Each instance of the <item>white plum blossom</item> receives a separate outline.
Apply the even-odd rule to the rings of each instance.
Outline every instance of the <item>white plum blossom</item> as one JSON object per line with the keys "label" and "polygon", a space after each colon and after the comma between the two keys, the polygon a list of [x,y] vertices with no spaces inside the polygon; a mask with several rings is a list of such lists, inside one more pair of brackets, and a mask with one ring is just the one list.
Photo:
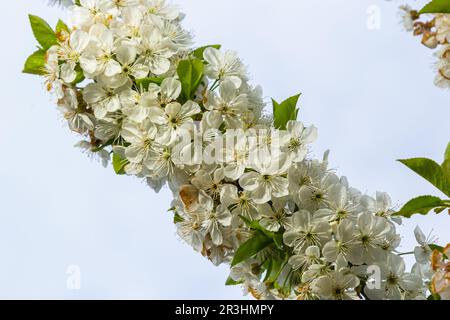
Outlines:
{"label": "white plum blossom", "polygon": [[264,159],[256,158],[254,164],[251,166],[256,170],[249,172],[243,174],[239,181],[240,186],[246,191],[250,191],[255,202],[255,203],[260,204],[266,203],[273,197],[281,198],[288,195],[288,180],[283,176],[289,163],[286,157],[281,156],[273,159],[268,159],[269,161],[264,162]]}
{"label": "white plum blossom", "polygon": [[193,117],[201,112],[199,105],[195,102],[189,101],[182,105],[177,102],[170,103],[163,108],[155,107],[150,108],[149,113],[149,117],[151,121],[159,126],[159,131],[160,135],[157,139],[158,142],[165,144],[171,144],[178,138],[177,130],[185,128],[187,131],[193,123]]}
{"label": "white plum blossom", "polygon": [[98,83],[89,83],[85,88],[83,92],[83,97],[86,102],[93,108],[95,117],[99,119],[104,119],[109,112],[115,112],[121,108],[121,104],[120,100],[119,95],[116,89],[112,89],[105,87]]}
{"label": "white plum blossom", "polygon": [[229,129],[237,129],[241,127],[241,117],[246,111],[247,99],[247,95],[239,92],[239,91],[235,84],[231,80],[226,80],[220,83],[219,94],[210,91],[207,104],[205,106],[208,111],[205,115],[207,121],[212,127],[217,121],[220,125],[223,121]]}
{"label": "white plum blossom", "polygon": [[80,60],[82,54],[89,44],[90,39],[89,34],[81,30],[74,30],[71,34],[67,42],[65,42],[60,48],[59,53],[61,60],[65,62],[62,64],[60,72],[62,80],[67,83],[71,83],[76,80],[77,75],[76,68],[77,64]]}
{"label": "white plum blossom", "polygon": [[317,139],[317,129],[313,126],[306,128],[304,126],[301,122],[291,120],[287,124],[287,134],[282,139],[287,141],[284,142],[284,146],[287,150],[293,157],[293,161],[298,162],[303,161],[306,157],[308,151],[307,146],[312,143]]}
{"label": "white plum blossom", "polygon": [[[192,48],[192,35],[182,25],[183,16],[177,7],[164,0],[80,0],[79,4],[71,7],[71,25],[57,33],[56,43],[46,50],[42,68],[36,71],[42,74],[47,89],[55,94],[59,109],[71,130],[81,135],[83,140],[76,145],[84,152],[106,164],[110,161],[116,174],[135,176],[158,193],[165,185],[174,195],[171,209],[178,237],[215,265],[229,264],[231,268],[228,284],[239,284],[256,299],[420,299],[426,297],[426,285],[432,281],[435,289],[446,296],[450,286],[447,281],[447,262],[442,254],[433,253],[433,276],[430,270],[430,242],[418,228],[415,233],[419,244],[414,250],[417,262],[411,273],[405,272],[405,265],[399,253],[400,237],[396,230],[394,210],[389,195],[379,192],[373,198],[350,186],[346,178],[338,176],[328,165],[328,150],[321,159],[311,158],[310,145],[317,139],[317,128],[296,120],[297,112],[283,123],[284,130],[275,128],[273,116],[267,113],[264,95],[261,88],[250,83],[246,68],[236,53],[213,46]],[[439,55],[439,85],[450,87],[450,50],[448,46]],[[380,266],[383,275],[381,289],[370,292],[363,289],[370,279],[367,270],[370,265]],[[436,23],[439,28],[437,39],[448,42],[447,17],[440,17]],[[181,60],[191,67],[179,68]]]}
{"label": "white plum blossom", "polygon": [[381,267],[382,284],[380,289],[366,287],[364,291],[371,299],[380,300],[384,299],[397,300],[405,299],[403,297],[410,291],[416,291],[422,287],[422,280],[418,275],[405,272],[405,264],[403,258],[397,255],[392,254],[387,257],[387,260]]}
{"label": "white plum blossom", "polygon": [[272,206],[266,203],[258,205],[258,209],[260,216],[261,214],[260,224],[265,228],[270,231],[275,232],[279,231],[281,227],[287,228],[290,223],[290,217],[288,214],[284,201],[275,200]]}
{"label": "white plum blossom", "polygon": [[420,228],[420,227],[417,226],[414,231],[416,241],[420,245],[414,248],[414,253],[416,261],[421,264],[427,263],[431,257],[432,251],[429,245],[433,242],[426,238],[426,237]]}
{"label": "white plum blossom", "polygon": [[245,68],[235,52],[229,51],[223,52],[215,48],[209,47],[204,52],[204,57],[206,62],[208,63],[206,71],[207,76],[215,80],[230,81],[238,88],[241,86],[243,78],[245,78],[246,71]]}
{"label": "white plum blossom", "polygon": [[322,247],[331,234],[331,227],[329,223],[315,219],[310,212],[302,210],[294,213],[292,217],[292,224],[287,229],[283,236],[285,244],[292,247],[296,253],[301,253],[311,246],[317,246]]}
{"label": "white plum blossom", "polygon": [[96,23],[100,23],[107,24],[111,18],[117,14],[117,9],[114,4],[114,1],[102,0],[80,0],[80,5],[74,5],[72,8],[72,12],[71,21],[74,26],[84,30],[88,30],[92,25]]}

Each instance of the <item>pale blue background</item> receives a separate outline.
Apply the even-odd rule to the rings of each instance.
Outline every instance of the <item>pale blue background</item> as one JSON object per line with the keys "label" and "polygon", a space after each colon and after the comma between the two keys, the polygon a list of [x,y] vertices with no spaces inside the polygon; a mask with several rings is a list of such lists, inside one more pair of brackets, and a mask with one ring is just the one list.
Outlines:
{"label": "pale blue background", "polygon": [[[46,6],[44,1],[22,1],[5,3],[0,26],[2,45],[0,60],[2,64],[0,151],[0,298],[241,298],[241,288],[224,287],[227,269],[215,267],[177,239],[170,215],[165,212],[171,203],[168,190],[156,195],[137,179],[115,176],[111,169],[104,169],[72,147],[77,140],[68,130],[55,109],[53,98],[46,94],[41,79],[20,73],[24,60],[36,45],[26,21],[29,12],[42,16],[54,24],[59,16],[66,17],[67,13]],[[280,100],[302,91],[300,118],[308,124],[314,123],[320,129],[320,138],[313,148],[313,154],[320,157],[327,148],[332,149],[331,164],[342,174],[347,175],[352,185],[373,195],[376,190],[388,191],[398,206],[414,196],[424,194],[441,194],[394,160],[400,158],[426,156],[440,160],[449,138],[450,92],[433,87],[432,51],[419,45],[419,40],[402,31],[397,14],[398,2],[355,0],[282,0],[278,1],[260,0],[185,0],[181,4],[187,15],[185,27],[194,30],[198,45],[218,43],[238,51],[250,69],[253,80],[264,87],[266,95]],[[427,234],[432,228],[443,243],[450,241],[450,216],[414,217],[401,228],[406,252],[414,246],[412,230],[419,223]],[[77,291],[66,290],[66,269],[69,264],[81,266],[82,288]],[[381,30],[368,30],[366,9],[373,4],[378,4],[381,11]]]}

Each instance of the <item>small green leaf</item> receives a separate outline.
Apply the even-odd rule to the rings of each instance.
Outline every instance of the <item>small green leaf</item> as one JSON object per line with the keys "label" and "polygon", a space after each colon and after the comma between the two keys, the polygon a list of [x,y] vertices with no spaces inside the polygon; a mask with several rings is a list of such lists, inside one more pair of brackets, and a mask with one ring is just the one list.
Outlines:
{"label": "small green leaf", "polygon": [[236,252],[232,261],[231,266],[235,266],[235,265],[248,259],[252,257],[273,243],[273,240],[265,235],[262,231],[256,230],[252,237],[240,246]]}
{"label": "small green leaf", "polygon": [[182,85],[182,96],[185,101],[189,100],[193,97],[201,82],[203,78],[204,74],[204,64],[201,60],[197,59],[181,60],[178,66],[177,71],[180,81]]}
{"label": "small green leaf", "polygon": [[250,229],[254,230],[258,230],[262,232],[267,236],[271,238],[273,237],[273,233],[267,230],[263,227],[262,227],[258,221],[254,220],[253,221],[241,215],[239,216]]}
{"label": "small green leaf", "polygon": [[113,138],[104,143],[92,149],[91,151],[95,153],[96,152],[102,151],[103,150],[107,147],[112,145],[114,143],[115,139],[116,138]]}
{"label": "small green leaf", "polygon": [[125,170],[125,166],[130,163],[129,162],[129,161],[125,159],[122,159],[118,154],[114,153],[113,156],[113,162],[112,160],[114,170],[118,175],[122,175],[126,174]]}
{"label": "small green leaf", "polygon": [[448,165],[442,167],[434,161],[430,159],[424,158],[413,158],[415,159],[398,160],[402,163],[431,183],[445,194],[450,197],[450,170],[447,170]]}
{"label": "small green leaf", "polygon": [[23,73],[33,74],[37,75],[41,75],[45,74],[46,54],[47,53],[43,50],[38,50],[28,57],[26,61],[24,66]]}
{"label": "small green leaf", "polygon": [[266,274],[266,278],[264,281],[268,283],[272,283],[276,282],[287,260],[288,259],[273,258],[272,260],[272,264],[270,272],[267,276]]}
{"label": "small green leaf", "polygon": [[254,220],[252,221],[241,215],[239,216],[250,229],[254,230],[258,230],[262,232],[268,237],[272,239],[275,244],[279,249],[283,249],[283,237],[281,232],[274,233],[274,232],[269,231],[263,227],[262,227],[258,221]]}
{"label": "small green leaf", "polygon": [[238,285],[242,283],[242,281],[236,281],[234,280],[230,277],[228,277],[225,283],[226,286],[233,286]]}
{"label": "small green leaf", "polygon": [[164,79],[163,77],[150,77],[148,78],[136,79],[136,83],[139,89],[149,90],[148,89],[148,88],[151,83],[159,85],[161,85]]}
{"label": "small green leaf", "polygon": [[221,45],[217,44],[215,45],[211,45],[200,47],[194,50],[192,53],[193,56],[200,60],[204,60],[204,52],[207,48],[211,48],[220,49],[221,47]]}
{"label": "small green leaf", "polygon": [[446,207],[450,207],[446,202],[437,197],[431,196],[422,196],[411,200],[403,206],[403,207],[399,212],[394,215],[398,216],[402,216],[408,218],[415,214],[419,214],[426,215],[432,210],[436,208]]}
{"label": "small green leaf", "polygon": [[430,244],[428,245],[430,249],[434,251],[435,250],[436,250],[442,253],[444,252],[444,248],[441,246],[434,244]]}
{"label": "small green leaf", "polygon": [[299,109],[297,107],[298,101],[301,94],[299,94],[289,98],[281,103],[279,103],[272,98],[273,106],[274,125],[276,129],[286,130],[287,123],[291,120],[296,120],[298,116]]}
{"label": "small green leaf", "polygon": [[266,282],[269,278],[272,272],[273,263],[273,259],[269,258],[269,260],[264,264],[266,267],[266,271],[265,276],[263,282]]}
{"label": "small green leaf", "polygon": [[58,20],[56,27],[56,35],[57,35],[64,31],[69,32],[70,32],[70,30],[68,26],[60,19],[61,20]]}
{"label": "small green leaf", "polygon": [[449,258],[445,253],[445,248],[441,246],[434,244],[430,244],[428,245],[431,250],[435,251],[435,250],[441,253],[442,253],[444,259],[449,259]]}
{"label": "small green leaf", "polygon": [[75,85],[85,80],[85,76],[83,71],[80,65],[77,65],[75,69],[76,74],[76,78],[75,79],[71,84]]}
{"label": "small green leaf", "polygon": [[427,299],[428,300],[441,300],[441,298],[439,294],[432,294],[428,296]]}
{"label": "small green leaf", "polygon": [[36,39],[41,46],[45,51],[54,45],[58,43],[56,35],[53,30],[46,21],[39,17],[33,15],[29,15],[29,18],[33,33]]}
{"label": "small green leaf", "polygon": [[450,13],[450,1],[448,0],[432,0],[419,11],[420,14],[429,13]]}
{"label": "small green leaf", "polygon": [[174,218],[174,224],[176,224],[184,221],[184,219],[177,213],[175,213]]}

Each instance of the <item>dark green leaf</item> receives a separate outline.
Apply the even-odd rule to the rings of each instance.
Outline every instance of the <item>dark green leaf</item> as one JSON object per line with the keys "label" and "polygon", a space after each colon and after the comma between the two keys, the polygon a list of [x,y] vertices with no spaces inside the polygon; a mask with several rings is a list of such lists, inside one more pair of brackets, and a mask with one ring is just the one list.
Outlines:
{"label": "dark green leaf", "polygon": [[402,209],[397,213],[395,215],[404,217],[409,218],[414,214],[420,214],[425,215],[435,208],[448,207],[450,206],[444,201],[437,197],[431,196],[422,196],[417,198],[413,199],[406,203]]}
{"label": "dark green leaf", "polygon": [[125,170],[125,166],[129,163],[129,161],[125,159],[122,159],[120,156],[115,153],[113,155],[113,162],[112,160],[114,170],[118,175],[122,175],[126,174]]}
{"label": "dark green leaf", "polygon": [[35,74],[36,75],[41,75],[45,74],[46,54],[47,53],[43,50],[38,50],[28,57],[26,61],[24,66],[23,73]]}
{"label": "dark green leaf", "polygon": [[232,261],[231,266],[234,266],[239,263],[244,261],[252,257],[273,243],[273,240],[265,235],[262,231],[256,230],[252,237],[240,246],[236,252]]}
{"label": "dark green leaf", "polygon": [[58,43],[56,35],[52,28],[48,24],[48,23],[41,18],[33,15],[29,15],[29,18],[33,33],[36,39],[45,51],[54,45]]}
{"label": "dark green leaf", "polygon": [[177,71],[180,81],[182,85],[182,96],[185,101],[192,99],[202,80],[204,75],[204,64],[201,60],[197,59],[181,60],[178,66]]}
{"label": "dark green leaf", "polygon": [[415,159],[398,160],[402,163],[431,183],[445,194],[450,197],[450,174],[448,170],[444,167],[442,167],[434,161],[430,159],[424,158],[413,158]]}
{"label": "dark green leaf", "polygon": [[420,14],[429,13],[450,13],[450,1],[448,0],[432,0],[419,11]]}
{"label": "dark green leaf", "polygon": [[175,213],[174,218],[174,224],[176,224],[184,221],[184,219],[177,213]]}
{"label": "dark green leaf", "polygon": [[[436,214],[440,214],[441,213],[448,208],[444,207],[438,207],[440,208],[435,208],[434,211]],[[450,210],[449,213],[450,215]]]}
{"label": "dark green leaf", "polygon": [[211,48],[220,49],[221,47],[222,46],[217,44],[215,45],[211,45],[200,47],[194,50],[192,53],[193,56],[200,60],[204,60],[204,52],[207,48]]}
{"label": "dark green leaf", "polygon": [[283,249],[284,244],[283,239],[283,233],[279,232],[278,232],[273,235],[273,239],[276,245],[279,249]]}
{"label": "dark green leaf", "polygon": [[115,139],[113,138],[104,143],[92,149],[91,151],[95,153],[96,152],[98,152],[105,149],[106,147],[110,146],[114,143]]}
{"label": "dark green leaf", "polygon": [[427,299],[428,300],[441,300],[441,298],[439,294],[432,294],[428,296]]}
{"label": "dark green leaf", "polygon": [[435,250],[436,250],[442,253],[444,252],[444,248],[441,246],[434,244],[429,244],[428,247],[429,245],[430,249],[434,251]]}
{"label": "dark green leaf", "polygon": [[301,94],[299,94],[289,98],[281,103],[279,103],[272,99],[273,105],[274,125],[276,129],[285,130],[288,122],[291,120],[296,120],[298,116],[298,111],[297,105],[299,98]]}

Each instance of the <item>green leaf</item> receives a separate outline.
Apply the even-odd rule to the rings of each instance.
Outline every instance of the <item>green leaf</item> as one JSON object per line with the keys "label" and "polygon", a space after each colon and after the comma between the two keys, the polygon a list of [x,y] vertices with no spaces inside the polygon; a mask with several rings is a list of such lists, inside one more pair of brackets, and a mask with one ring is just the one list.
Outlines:
{"label": "green leaf", "polygon": [[191,99],[195,93],[199,86],[203,78],[204,74],[204,64],[201,60],[197,59],[181,60],[178,66],[177,71],[180,81],[182,85],[182,98],[186,101]]}
{"label": "green leaf", "polygon": [[284,245],[283,238],[283,234],[282,232],[281,232],[274,233],[273,238],[273,239],[276,245],[279,249],[283,249]]}
{"label": "green leaf", "polygon": [[54,45],[58,43],[56,35],[53,30],[46,21],[39,17],[33,15],[29,15],[29,18],[32,30],[35,37],[38,42],[45,51]]}
{"label": "green leaf", "polygon": [[442,253],[444,259],[449,259],[449,258],[445,253],[445,248],[441,246],[434,244],[430,244],[428,245],[430,249],[434,251],[436,250],[441,253]]}
{"label": "green leaf", "polygon": [[299,98],[301,94],[299,94],[289,98],[281,103],[279,103],[272,98],[273,105],[274,125],[276,129],[286,130],[287,123],[291,120],[296,120],[298,116],[298,110],[297,105]]}
{"label": "green leaf", "polygon": [[434,251],[435,250],[436,250],[442,253],[444,252],[444,247],[434,244],[430,244],[428,245],[430,249]]}
{"label": "green leaf", "polygon": [[263,282],[266,282],[269,278],[272,272],[273,262],[274,264],[274,259],[269,258],[269,260],[263,265],[267,265],[266,268],[266,272]]}
{"label": "green leaf", "polygon": [[239,216],[250,229],[254,230],[258,230],[262,232],[268,237],[272,239],[275,244],[279,249],[283,249],[283,237],[282,232],[278,232],[276,233],[269,231],[263,227],[262,227],[258,221],[254,220],[252,221],[241,215]]}
{"label": "green leaf", "polygon": [[238,285],[242,283],[242,281],[236,281],[234,280],[230,277],[228,277],[225,283],[226,286],[233,286]]}
{"label": "green leaf", "polygon": [[114,153],[113,156],[113,162],[112,160],[114,170],[118,175],[122,175],[126,174],[125,170],[125,166],[130,163],[129,162],[129,161],[125,159],[122,159],[118,154]]}
{"label": "green leaf", "polygon": [[92,149],[91,151],[95,153],[96,152],[102,151],[103,150],[107,147],[112,145],[114,143],[115,139],[116,138],[111,138],[111,139],[104,143]]}
{"label": "green leaf", "polygon": [[429,13],[450,13],[450,1],[448,0],[432,0],[419,11],[420,14]]}
{"label": "green leaf", "polygon": [[64,31],[69,32],[70,32],[70,30],[68,26],[60,19],[59,19],[56,26],[56,35],[57,35]]}
{"label": "green leaf", "polygon": [[221,45],[217,44],[213,45],[209,45],[197,48],[192,53],[193,56],[200,60],[204,60],[204,52],[207,48],[211,48],[220,49],[221,47]]}
{"label": "green leaf", "polygon": [[436,208],[446,207],[450,207],[449,204],[437,197],[431,196],[422,196],[411,200],[403,206],[403,208],[397,213],[395,215],[404,217],[409,218],[414,214],[419,214],[426,215],[432,210]]}
{"label": "green leaf", "polygon": [[432,294],[428,296],[427,299],[428,300],[441,300],[441,298],[439,294]]}
{"label": "green leaf", "polygon": [[75,85],[85,80],[85,76],[83,71],[80,65],[77,65],[75,69],[76,73],[76,77],[72,84]]}
{"label": "green leaf", "polygon": [[174,224],[176,224],[184,221],[184,219],[177,213],[175,213],[174,218]]}
{"label": "green leaf", "polygon": [[240,246],[236,252],[232,261],[231,266],[235,266],[235,265],[248,259],[255,255],[273,243],[273,240],[265,235],[262,231],[256,230],[252,237]]}
{"label": "green leaf", "polygon": [[46,54],[47,53],[43,50],[38,50],[28,57],[26,61],[24,66],[23,73],[33,74],[37,75],[41,75],[45,74]]}
{"label": "green leaf", "polygon": [[268,230],[263,227],[262,227],[258,221],[254,220],[253,221],[241,215],[239,216],[250,229],[254,230],[258,230],[262,232],[267,236],[271,238],[273,237],[273,232],[268,231]]}
{"label": "green leaf", "polygon": [[136,79],[136,83],[139,89],[141,88],[145,90],[148,90],[149,85],[152,83],[159,85],[161,85],[164,79],[163,77],[150,77],[148,78]]}
{"label": "green leaf", "polygon": [[288,259],[272,258],[271,261],[271,266],[270,270],[267,270],[267,273],[265,277],[264,282],[268,283],[272,283],[276,282],[287,260]]}
{"label": "green leaf", "polygon": [[402,163],[431,183],[445,194],[450,197],[450,170],[447,169],[448,166],[444,166],[442,167],[434,161],[430,159],[424,158],[413,158],[415,159],[398,160]]}
{"label": "green leaf", "polygon": [[450,142],[449,142],[446,149],[444,157],[444,161],[449,160],[450,160]]}

